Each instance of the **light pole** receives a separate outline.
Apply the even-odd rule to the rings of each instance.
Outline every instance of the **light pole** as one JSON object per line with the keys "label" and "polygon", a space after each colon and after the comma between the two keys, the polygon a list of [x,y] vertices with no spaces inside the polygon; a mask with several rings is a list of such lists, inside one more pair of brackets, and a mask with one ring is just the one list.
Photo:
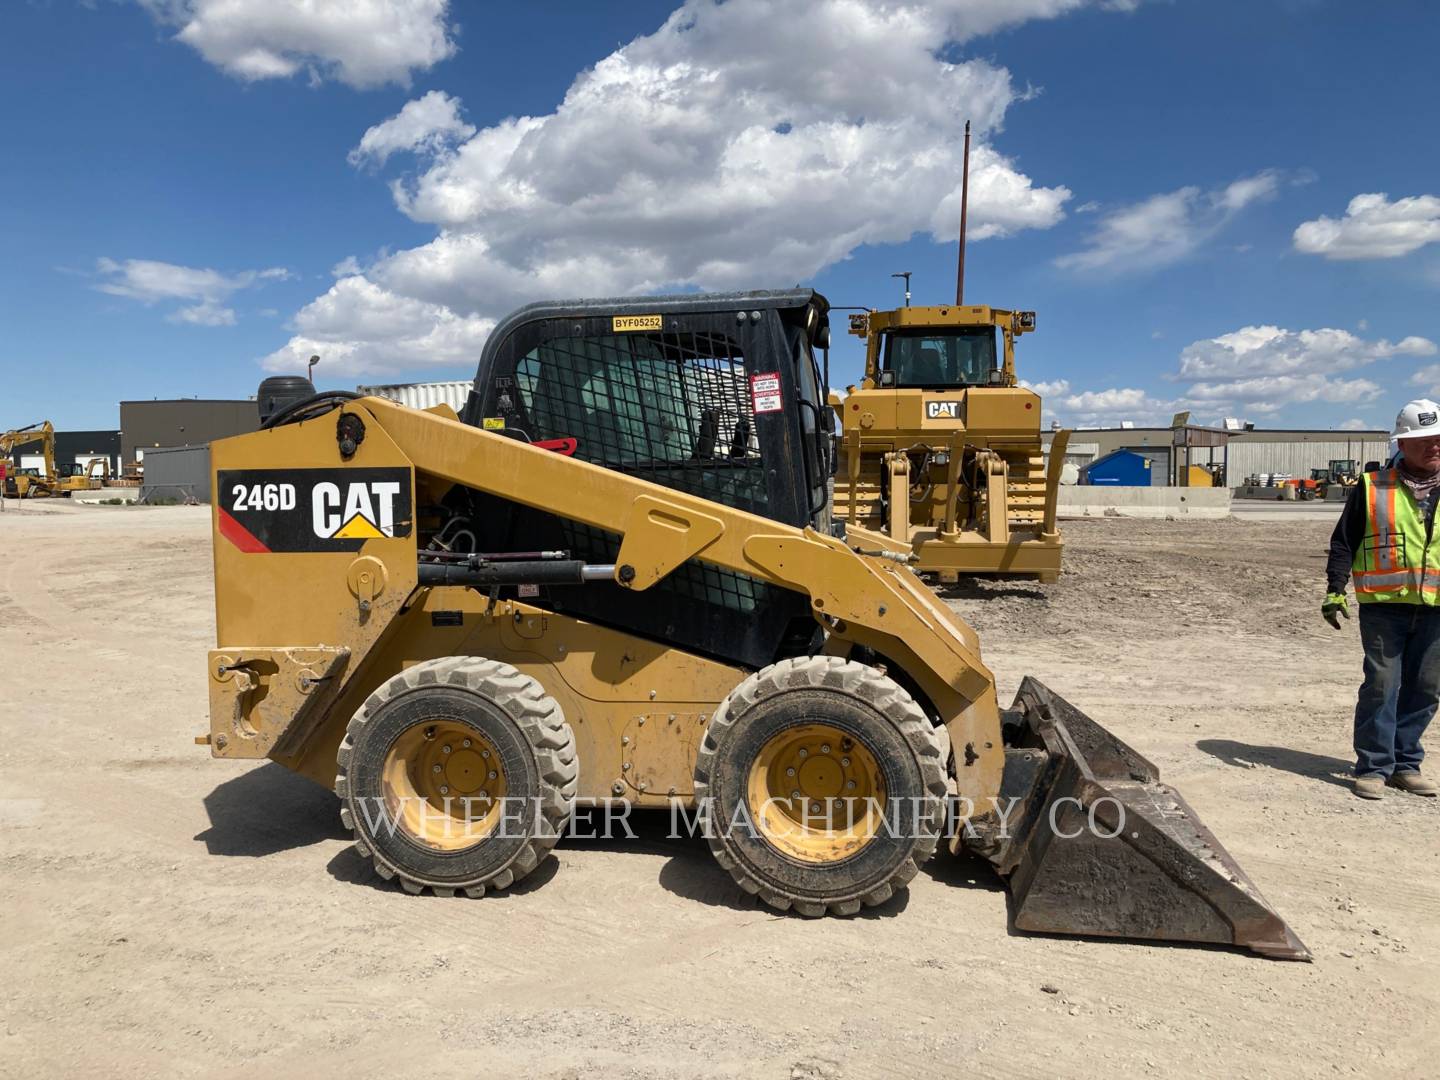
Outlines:
{"label": "light pole", "polygon": [[908,272],[891,273],[892,278],[903,278],[904,282],[904,304],[907,308],[911,302],[910,280],[912,272]]}

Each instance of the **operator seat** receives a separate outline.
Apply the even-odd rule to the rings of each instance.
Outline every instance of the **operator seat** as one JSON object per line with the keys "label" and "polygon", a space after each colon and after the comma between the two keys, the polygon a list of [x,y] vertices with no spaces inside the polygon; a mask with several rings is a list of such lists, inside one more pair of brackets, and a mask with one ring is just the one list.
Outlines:
{"label": "operator seat", "polygon": [[937,347],[922,347],[919,351],[918,358],[911,368],[910,381],[924,385],[944,385],[947,381],[941,352]]}

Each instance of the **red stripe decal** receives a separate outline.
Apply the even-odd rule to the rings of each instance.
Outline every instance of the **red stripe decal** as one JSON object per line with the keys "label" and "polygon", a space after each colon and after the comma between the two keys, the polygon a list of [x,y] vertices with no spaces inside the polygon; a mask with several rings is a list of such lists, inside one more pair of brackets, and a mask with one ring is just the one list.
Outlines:
{"label": "red stripe decal", "polygon": [[221,507],[217,508],[220,533],[240,550],[245,553],[270,553],[270,549]]}

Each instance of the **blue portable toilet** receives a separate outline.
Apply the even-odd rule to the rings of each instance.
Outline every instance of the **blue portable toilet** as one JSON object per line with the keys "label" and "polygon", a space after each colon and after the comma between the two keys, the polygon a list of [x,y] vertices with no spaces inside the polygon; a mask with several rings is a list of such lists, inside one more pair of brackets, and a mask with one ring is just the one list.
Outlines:
{"label": "blue portable toilet", "polygon": [[1153,463],[1150,458],[1130,450],[1118,450],[1106,455],[1083,467],[1081,471],[1081,483],[1086,485],[1125,486],[1150,487]]}

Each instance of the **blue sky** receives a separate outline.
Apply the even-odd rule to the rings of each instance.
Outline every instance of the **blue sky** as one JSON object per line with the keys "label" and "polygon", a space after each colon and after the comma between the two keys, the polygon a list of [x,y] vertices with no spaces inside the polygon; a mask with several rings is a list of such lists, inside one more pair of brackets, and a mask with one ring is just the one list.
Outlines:
{"label": "blue sky", "polygon": [[[946,0],[912,8],[835,0],[731,0],[726,4],[579,3],[512,5],[389,0],[358,15],[342,0],[297,18],[285,0],[38,0],[6,4],[0,19],[0,78],[7,149],[0,175],[0,428],[50,417],[62,428],[114,427],[120,398],[248,396],[267,371],[293,370],[318,351],[320,384],[468,377],[489,325],[513,305],[545,297],[683,288],[814,284],[836,304],[892,305],[900,294],[891,272],[912,270],[916,303],[952,296],[959,127],[971,115],[977,127],[967,299],[1039,311],[1039,330],[1021,343],[1020,372],[1044,392],[1047,414],[1068,423],[1166,420],[1175,408],[1281,426],[1387,425],[1402,401],[1440,387],[1440,140],[1437,136],[1439,10],[1429,3],[1304,0]],[[837,384],[857,377],[859,343],[844,337],[831,357]]]}

